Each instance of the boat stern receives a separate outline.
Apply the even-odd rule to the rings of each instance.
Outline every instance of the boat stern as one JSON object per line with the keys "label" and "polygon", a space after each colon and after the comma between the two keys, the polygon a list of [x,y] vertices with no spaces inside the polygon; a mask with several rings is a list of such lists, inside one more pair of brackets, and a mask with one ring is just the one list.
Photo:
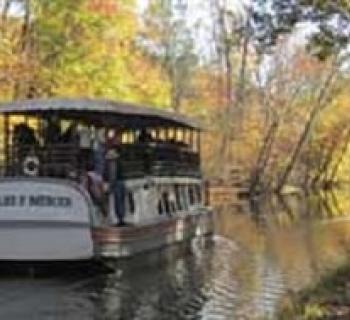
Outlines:
{"label": "boat stern", "polygon": [[88,196],[75,184],[57,179],[27,178],[5,179],[0,181],[0,261],[48,261],[81,260],[93,258],[93,245],[91,235],[91,207]]}

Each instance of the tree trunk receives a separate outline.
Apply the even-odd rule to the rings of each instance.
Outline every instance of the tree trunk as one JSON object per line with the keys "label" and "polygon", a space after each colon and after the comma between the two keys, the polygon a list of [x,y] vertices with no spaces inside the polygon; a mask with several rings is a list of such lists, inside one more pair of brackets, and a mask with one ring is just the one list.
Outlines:
{"label": "tree trunk", "polygon": [[327,172],[327,169],[332,162],[333,160],[334,155],[339,145],[338,146],[338,141],[333,141],[332,145],[330,147],[326,152],[326,154],[321,162],[321,164],[319,168],[318,167],[318,171],[311,181],[311,186],[315,186],[316,184],[322,180],[322,176]]}
{"label": "tree trunk", "polygon": [[334,181],[340,167],[340,163],[341,164],[343,160],[350,143],[350,128],[348,128],[344,142],[342,149],[338,158],[336,161],[336,162],[331,171],[330,176],[329,174],[327,180],[332,181]]}
{"label": "tree trunk", "polygon": [[[23,65],[27,66],[31,64],[32,43],[31,42],[31,25],[30,21],[31,15],[31,0],[26,0],[24,3],[24,8],[25,12],[22,27],[20,49],[20,54],[23,61]],[[27,77],[23,77],[14,84],[14,99],[23,98],[30,98],[31,93],[32,89],[32,79],[28,79]],[[28,75],[28,72],[25,73]]]}
{"label": "tree trunk", "polygon": [[327,94],[334,78],[336,69],[332,68],[331,72],[327,77],[322,87],[321,88],[316,102],[310,113],[309,117],[300,136],[288,163],[281,177],[278,182],[276,190],[277,194],[281,191],[288,179],[305,144],[314,124],[320,113],[326,106],[328,102]]}
{"label": "tree trunk", "polygon": [[11,0],[5,0],[3,4],[1,15],[1,30],[3,34],[6,32],[8,12],[10,8],[11,2]]}
{"label": "tree trunk", "polygon": [[271,125],[268,130],[264,139],[263,145],[259,153],[257,163],[253,171],[250,184],[249,192],[252,196],[255,193],[256,189],[260,183],[265,171],[268,162],[278,129],[279,123],[276,119]]}
{"label": "tree trunk", "polygon": [[292,108],[300,90],[300,88],[297,88],[289,100],[287,105],[280,106],[278,107],[284,109],[282,115],[274,114],[273,117],[272,122],[263,140],[264,141],[262,147],[259,152],[257,162],[252,175],[250,186],[250,194],[254,194],[256,188],[261,181],[263,181],[263,178],[268,165],[277,136],[278,130],[284,117],[288,116],[288,113]]}

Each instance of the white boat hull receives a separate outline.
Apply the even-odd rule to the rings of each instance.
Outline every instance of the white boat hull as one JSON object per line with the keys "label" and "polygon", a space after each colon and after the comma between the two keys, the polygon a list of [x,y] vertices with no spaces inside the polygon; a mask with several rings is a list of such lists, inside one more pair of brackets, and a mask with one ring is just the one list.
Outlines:
{"label": "white boat hull", "polygon": [[[156,219],[148,220],[143,223],[129,225],[122,227],[116,227],[111,224],[100,224],[94,214],[95,210],[90,198],[85,191],[76,184],[64,180],[39,178],[17,178],[0,180],[0,261],[69,261],[86,260],[96,258],[118,258],[129,257],[147,251],[153,250],[213,234],[213,216],[211,211],[204,208],[193,209],[187,212],[158,217],[158,213],[148,208],[148,215],[144,211],[144,216],[149,216],[153,213]],[[153,203],[145,197],[147,203]]]}
{"label": "white boat hull", "polygon": [[11,222],[12,223],[0,224],[0,259],[7,261],[45,261],[52,260],[56,261],[63,260],[77,260],[88,259],[92,257],[90,230],[88,225],[69,225],[60,223],[49,225],[42,223],[29,224],[25,223]]}
{"label": "white boat hull", "polygon": [[75,185],[57,180],[43,179],[9,179],[0,181],[0,261],[44,261],[77,260],[89,259],[93,257],[93,245],[91,237],[91,224],[89,198]]}

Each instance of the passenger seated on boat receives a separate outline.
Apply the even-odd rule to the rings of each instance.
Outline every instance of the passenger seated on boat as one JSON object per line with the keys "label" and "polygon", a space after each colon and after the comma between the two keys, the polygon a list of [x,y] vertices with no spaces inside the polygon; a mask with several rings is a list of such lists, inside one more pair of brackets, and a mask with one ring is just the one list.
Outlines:
{"label": "passenger seated on boat", "polygon": [[61,140],[61,142],[67,144],[78,145],[79,141],[79,136],[78,132],[77,123],[73,121],[62,135]]}
{"label": "passenger seated on boat", "polygon": [[16,125],[14,129],[13,136],[13,154],[14,158],[17,163],[15,167],[15,171],[23,171],[23,163],[26,158],[29,154],[34,154],[34,150],[39,144],[35,136],[34,130],[25,123],[21,123]]}
{"label": "passenger seated on boat", "polygon": [[[143,169],[146,174],[150,173],[151,169],[152,148],[149,146],[157,141],[153,139],[153,138],[151,134],[146,128],[142,128],[138,136],[136,143],[137,144],[142,147],[141,152],[142,150],[143,165]],[[148,144],[145,147],[144,144]]]}
{"label": "passenger seated on boat", "polygon": [[21,123],[17,125],[16,125],[14,129],[14,135],[13,133],[14,140],[14,144],[17,145],[23,146],[24,145],[32,145],[34,146],[38,144],[37,140],[35,136],[34,130],[26,124],[25,123]]}
{"label": "passenger seated on boat", "polygon": [[152,135],[150,134],[146,128],[142,128],[140,132],[138,138],[138,142],[143,143],[147,143],[153,141]]}
{"label": "passenger seated on boat", "polygon": [[46,120],[46,122],[43,134],[45,144],[48,145],[56,144],[60,142],[61,136],[61,129],[59,124],[59,120],[55,115],[50,117]]}

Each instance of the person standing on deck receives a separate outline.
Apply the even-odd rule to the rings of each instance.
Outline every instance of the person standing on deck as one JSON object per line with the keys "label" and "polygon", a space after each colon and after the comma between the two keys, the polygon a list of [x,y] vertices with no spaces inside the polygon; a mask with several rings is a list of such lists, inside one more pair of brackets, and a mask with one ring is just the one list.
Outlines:
{"label": "person standing on deck", "polygon": [[106,159],[108,163],[108,175],[110,183],[110,189],[112,194],[113,191],[114,207],[114,211],[118,220],[117,225],[121,226],[125,225],[124,219],[125,213],[125,188],[124,183],[122,177],[122,168],[120,162],[120,147],[121,141],[119,136],[116,133],[113,138],[109,140],[107,149]]}

